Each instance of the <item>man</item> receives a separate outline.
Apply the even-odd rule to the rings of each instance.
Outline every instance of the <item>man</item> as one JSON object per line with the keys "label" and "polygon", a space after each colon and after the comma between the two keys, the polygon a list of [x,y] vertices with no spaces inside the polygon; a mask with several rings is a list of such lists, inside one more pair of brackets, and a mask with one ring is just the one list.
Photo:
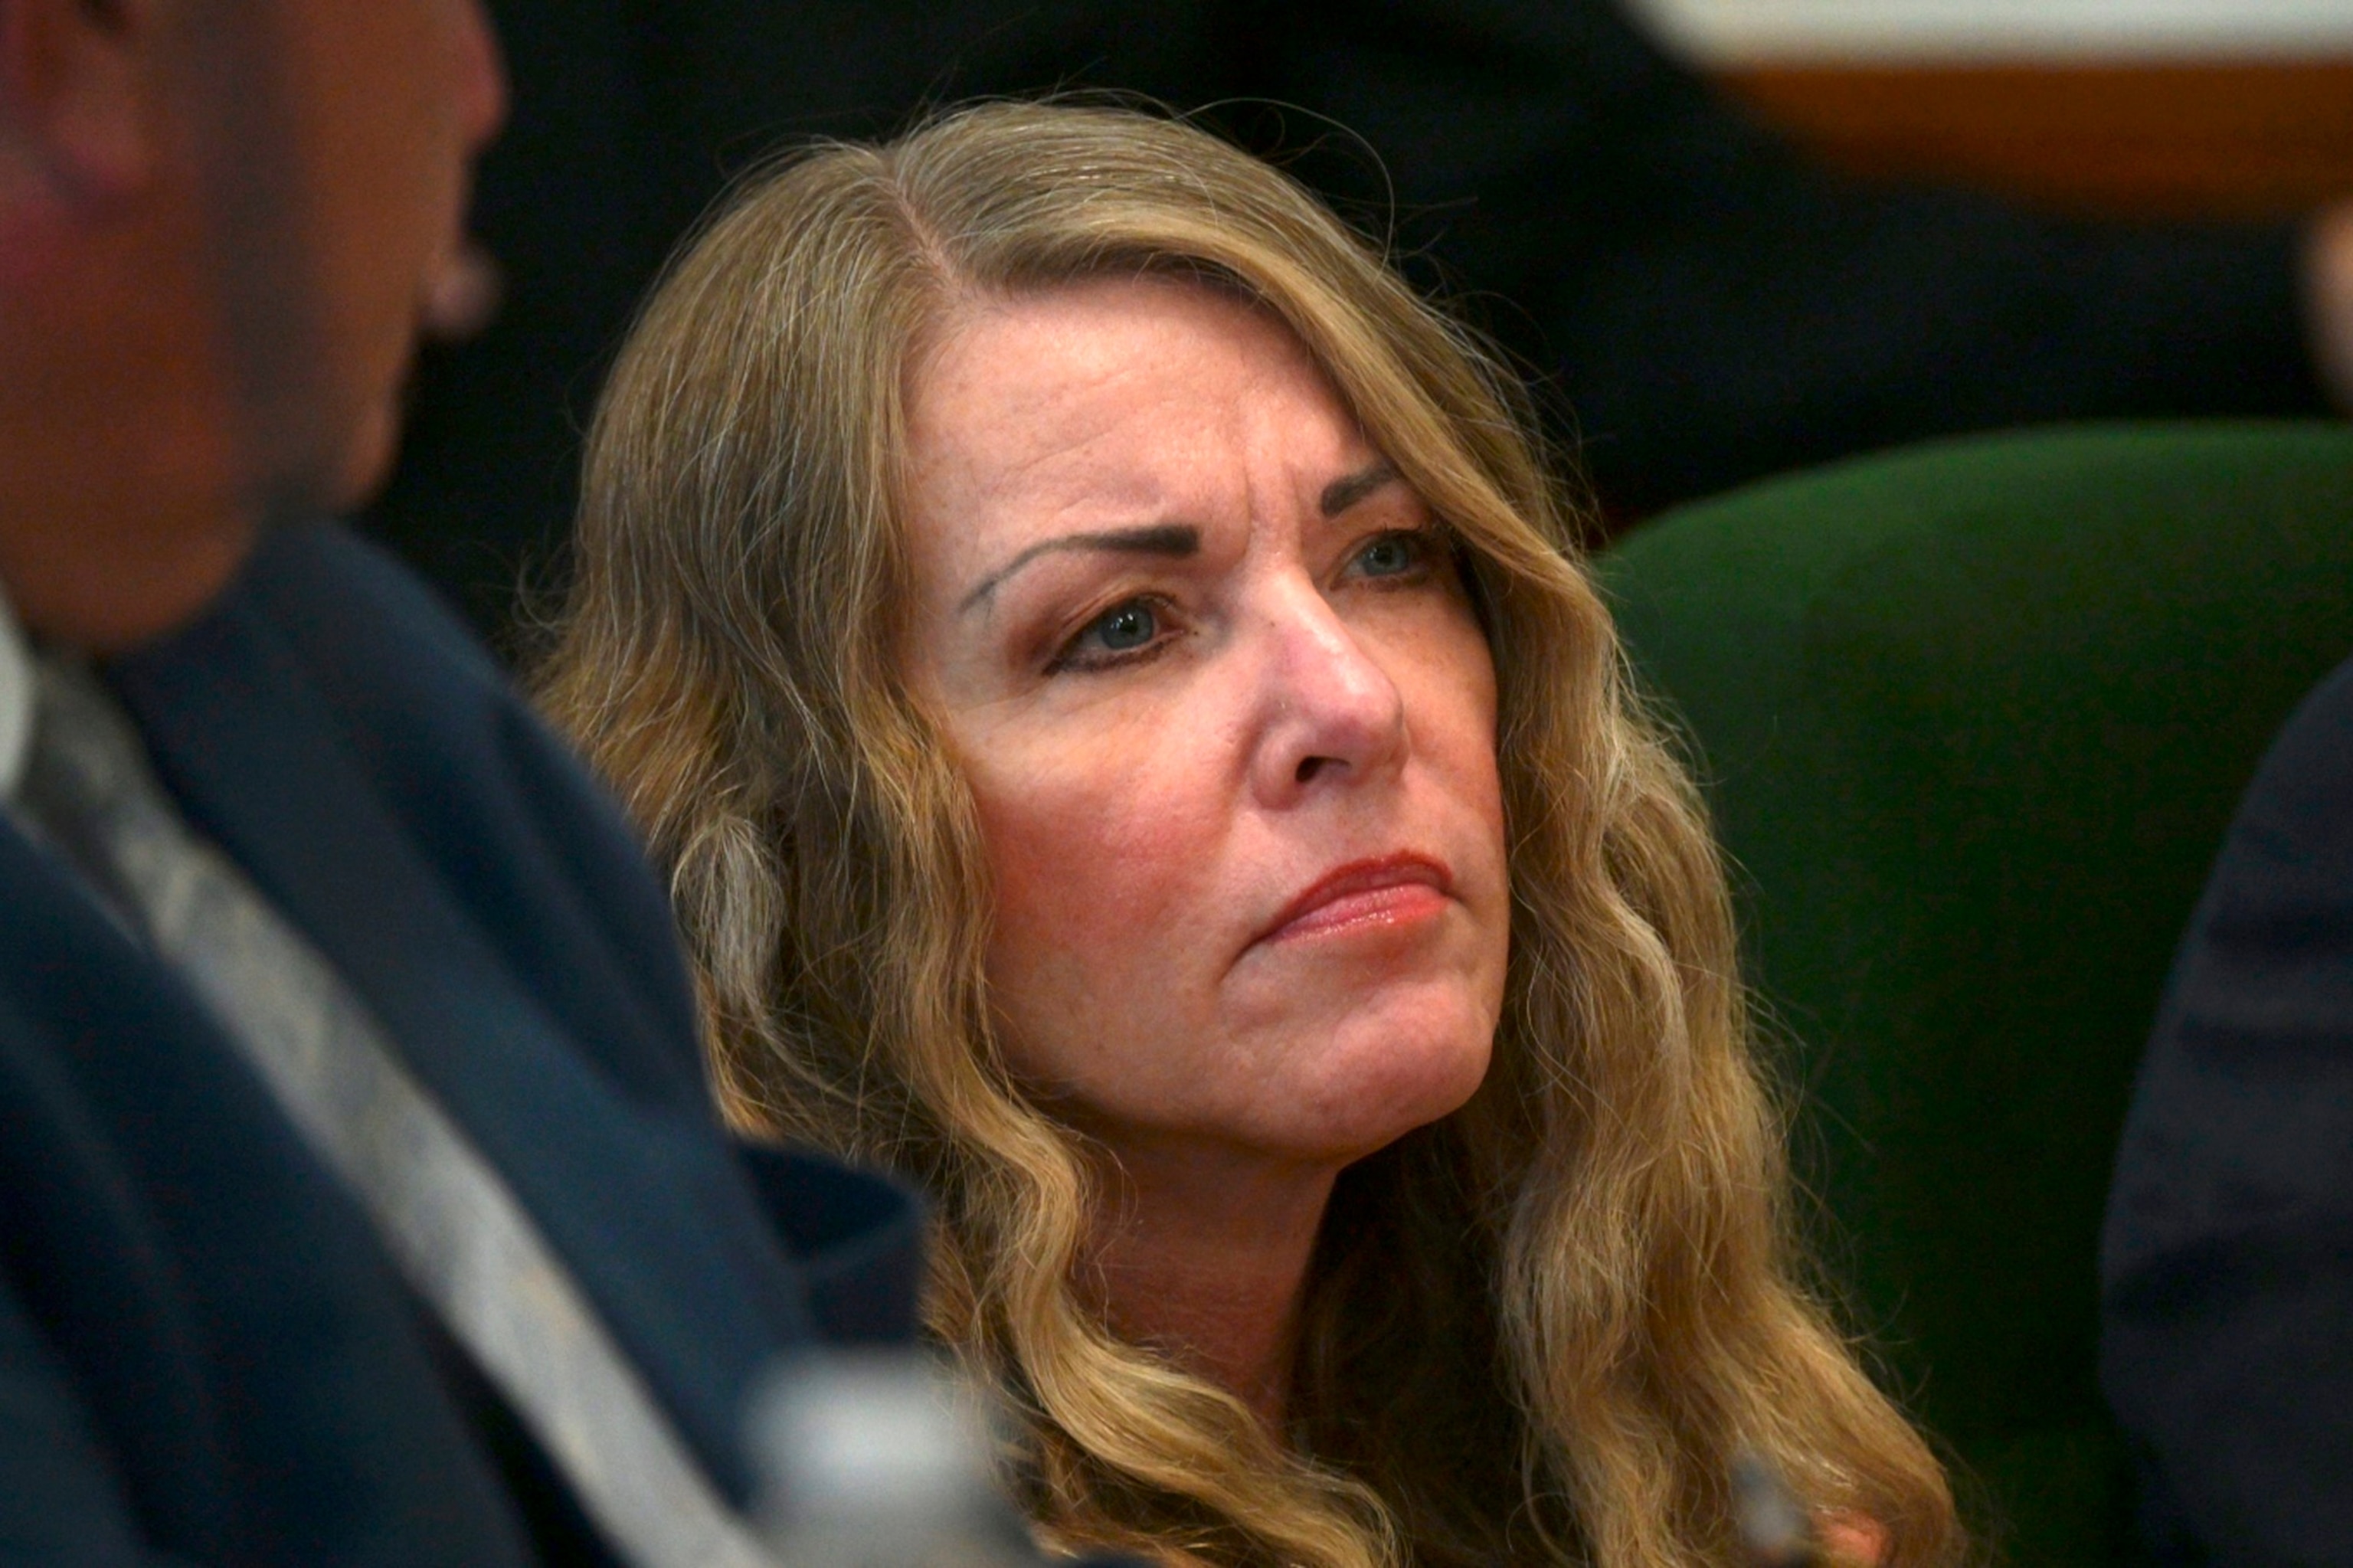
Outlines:
{"label": "man", "polygon": [[2353,662],[2347,662],[2308,696],[2273,745],[2241,806],[2179,954],[2123,1133],[2103,1242],[2102,1383],[2138,1460],[2146,1560],[2168,1565],[2353,1565]]}
{"label": "man", "polygon": [[473,308],[462,225],[470,166],[504,115],[502,69],[475,0],[0,0],[0,1559],[50,1563],[748,1563],[745,1396],[778,1356],[814,1340],[906,1335],[915,1220],[895,1192],[818,1162],[731,1150],[708,1108],[669,916],[620,824],[462,635],[396,569],[317,518],[359,502],[387,471],[416,335]]}

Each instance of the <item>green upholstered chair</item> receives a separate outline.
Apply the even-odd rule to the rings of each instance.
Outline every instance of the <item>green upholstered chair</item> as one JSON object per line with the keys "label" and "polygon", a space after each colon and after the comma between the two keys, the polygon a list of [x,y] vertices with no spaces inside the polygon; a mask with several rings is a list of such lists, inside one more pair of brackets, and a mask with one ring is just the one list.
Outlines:
{"label": "green upholstered chair", "polygon": [[2104,426],[1947,442],[1778,480],[1658,518],[1600,560],[1637,671],[1690,744],[1733,863],[1749,965],[1798,1102],[1797,1168],[1816,1200],[1820,1255],[1908,1404],[1961,1461],[1965,1506],[2018,1563],[2115,1563],[2128,1541],[2126,1475],[2095,1386],[2096,1240],[2120,1118],[2173,948],[2258,756],[2297,699],[2353,649],[2353,432],[2315,425]]}

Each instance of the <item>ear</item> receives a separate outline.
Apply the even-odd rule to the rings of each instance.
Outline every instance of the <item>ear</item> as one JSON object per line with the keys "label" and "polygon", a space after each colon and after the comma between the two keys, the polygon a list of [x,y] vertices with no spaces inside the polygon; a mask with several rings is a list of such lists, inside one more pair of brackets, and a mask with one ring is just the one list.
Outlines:
{"label": "ear", "polygon": [[135,193],[147,183],[155,164],[157,6],[149,0],[0,0],[0,141],[43,173],[67,199],[106,202]]}

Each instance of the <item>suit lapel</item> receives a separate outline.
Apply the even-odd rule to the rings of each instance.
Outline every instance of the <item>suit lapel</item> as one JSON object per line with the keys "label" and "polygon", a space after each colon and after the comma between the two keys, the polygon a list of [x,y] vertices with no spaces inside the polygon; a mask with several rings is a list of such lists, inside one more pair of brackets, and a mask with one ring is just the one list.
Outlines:
{"label": "suit lapel", "polygon": [[440,1383],[366,1223],[299,1141],[261,1086],[178,980],[116,929],[68,874],[0,817],[0,1264],[106,1442],[108,1460],[156,1545],[195,1560],[394,1563],[420,1559],[514,1563],[524,1555],[517,1527]]}
{"label": "suit lapel", "polygon": [[[765,1362],[809,1330],[803,1292],[691,1082],[685,1094],[650,1094],[639,1073],[606,1071],[595,1044],[564,1030],[477,922],[464,888],[452,885],[354,754],[343,716],[328,703],[291,645],[242,592],[195,628],[118,664],[110,675],[142,726],[160,772],[195,823],[222,844],[369,1004],[423,1082],[490,1157],[554,1245],[714,1478],[741,1500],[750,1483],[739,1440],[740,1400]],[[453,766],[452,793],[496,787]],[[628,963],[630,955],[591,951],[575,961]]]}

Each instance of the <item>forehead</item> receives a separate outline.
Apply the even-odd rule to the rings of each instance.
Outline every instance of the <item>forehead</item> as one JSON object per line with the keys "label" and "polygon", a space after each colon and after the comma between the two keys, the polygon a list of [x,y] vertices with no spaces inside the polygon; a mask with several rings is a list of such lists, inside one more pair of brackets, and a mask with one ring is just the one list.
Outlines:
{"label": "forehead", "polygon": [[1314,488],[1363,462],[1370,449],[1320,367],[1287,327],[1265,311],[1202,285],[1154,278],[1092,281],[975,305],[957,313],[910,379],[908,402],[913,515],[919,552],[948,543],[1029,531],[1155,512],[1202,512],[1201,523],[1289,479]]}

